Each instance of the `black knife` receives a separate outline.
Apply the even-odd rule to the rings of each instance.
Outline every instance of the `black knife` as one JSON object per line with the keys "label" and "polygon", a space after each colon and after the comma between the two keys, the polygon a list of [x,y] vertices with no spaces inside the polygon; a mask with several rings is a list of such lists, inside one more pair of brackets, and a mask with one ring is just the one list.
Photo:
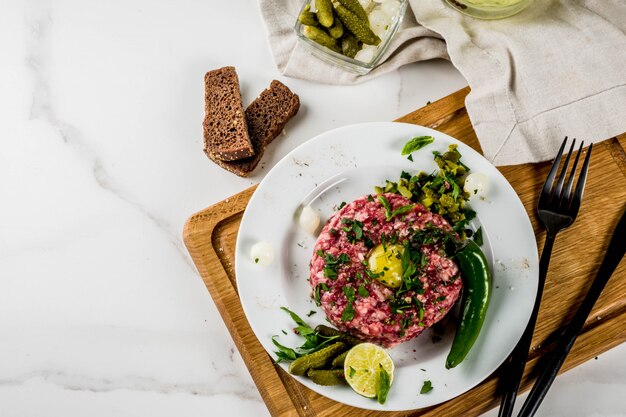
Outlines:
{"label": "black knife", "polygon": [[530,417],[534,415],[551,386],[591,311],[594,305],[614,271],[618,266],[626,251],[626,210],[615,229],[604,258],[590,289],[574,317],[566,327],[562,335],[550,361],[539,376],[522,407],[517,417]]}

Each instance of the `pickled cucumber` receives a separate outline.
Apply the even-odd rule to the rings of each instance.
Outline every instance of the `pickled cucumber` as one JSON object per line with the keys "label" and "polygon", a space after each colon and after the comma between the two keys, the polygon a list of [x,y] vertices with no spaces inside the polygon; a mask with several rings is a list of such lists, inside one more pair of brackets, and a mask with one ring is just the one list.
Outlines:
{"label": "pickled cucumber", "polygon": [[296,375],[305,375],[309,369],[314,369],[323,367],[336,355],[344,351],[348,347],[342,342],[337,342],[320,350],[298,358],[291,362],[288,369],[289,373]]}
{"label": "pickled cucumber", "polygon": [[339,18],[347,29],[354,34],[357,39],[365,44],[372,45],[377,45],[382,41],[370,28],[367,20],[363,20],[346,8],[345,6],[338,4],[335,9]]}
{"label": "pickled cucumber", "polygon": [[318,26],[319,24],[316,14],[310,11],[310,5],[306,5],[305,9],[302,12],[299,16],[298,19],[303,25],[314,26]]}
{"label": "pickled cucumber", "polygon": [[336,52],[341,53],[341,49],[338,45],[336,40],[331,36],[323,30],[317,27],[311,26],[304,26],[304,35],[315,42]]}
{"label": "pickled cucumber", "polygon": [[340,368],[343,370],[345,359],[348,353],[348,351],[345,352],[335,357],[331,363],[333,368]]}
{"label": "pickled cucumber", "polygon": [[311,369],[307,372],[307,376],[315,383],[319,385],[329,386],[332,385],[337,385],[341,384],[345,382],[344,371],[343,369],[325,370],[321,370]]}
{"label": "pickled cucumber", "polygon": [[315,2],[317,10],[317,17],[321,25],[325,27],[330,28],[333,24],[334,19],[333,12],[333,6],[331,0],[316,0]]}
{"label": "pickled cucumber", "polygon": [[338,0],[338,2],[362,20],[368,23],[368,16],[366,12],[358,0]]}
{"label": "pickled cucumber", "polygon": [[357,53],[360,49],[359,41],[350,33],[347,31],[341,40],[341,45],[343,54],[353,59]]}
{"label": "pickled cucumber", "polygon": [[333,24],[328,30],[329,33],[333,38],[338,39],[342,37],[344,33],[344,28],[341,22],[338,18],[335,18]]}
{"label": "pickled cucumber", "polygon": [[324,325],[319,325],[315,327],[315,331],[321,335],[328,337],[339,336],[339,340],[350,346],[354,346],[363,342],[361,340],[349,334],[340,331],[334,328]]}

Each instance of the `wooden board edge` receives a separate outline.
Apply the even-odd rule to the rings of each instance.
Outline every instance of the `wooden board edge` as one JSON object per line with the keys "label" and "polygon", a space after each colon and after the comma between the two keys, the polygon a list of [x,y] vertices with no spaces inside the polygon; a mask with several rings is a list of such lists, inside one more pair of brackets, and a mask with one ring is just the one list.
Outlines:
{"label": "wooden board edge", "polygon": [[[466,87],[421,108],[396,119],[393,121],[415,124],[420,124],[434,129],[456,117],[458,111],[464,109],[465,105],[465,99],[470,91],[470,87]],[[419,118],[419,123],[414,122]]]}
{"label": "wooden board edge", "polygon": [[[252,354],[260,345],[248,323],[237,322],[236,316],[245,317],[238,296],[233,288],[227,275],[212,244],[202,244],[200,238],[207,239],[211,242],[214,229],[222,221],[233,215],[242,211],[257,187],[253,186],[242,192],[194,214],[188,218],[183,227],[183,241],[221,316],[263,400],[271,415],[275,417],[298,417],[296,407],[280,378],[271,358],[267,355],[261,360],[257,357],[252,358]],[[281,392],[272,392],[267,387],[279,387]],[[278,397],[283,402],[282,406],[277,402]],[[217,267],[210,267],[211,260],[212,262]]]}

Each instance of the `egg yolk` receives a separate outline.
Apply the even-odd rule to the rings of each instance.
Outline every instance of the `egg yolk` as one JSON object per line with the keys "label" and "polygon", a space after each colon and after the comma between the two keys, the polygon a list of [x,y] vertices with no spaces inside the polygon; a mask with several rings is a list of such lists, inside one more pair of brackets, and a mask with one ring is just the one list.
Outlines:
{"label": "egg yolk", "polygon": [[375,279],[382,284],[391,288],[399,288],[402,284],[402,276],[403,272],[401,260],[402,253],[404,252],[404,246],[395,244],[383,246],[381,243],[371,250],[368,259],[368,266],[371,272],[378,275]]}

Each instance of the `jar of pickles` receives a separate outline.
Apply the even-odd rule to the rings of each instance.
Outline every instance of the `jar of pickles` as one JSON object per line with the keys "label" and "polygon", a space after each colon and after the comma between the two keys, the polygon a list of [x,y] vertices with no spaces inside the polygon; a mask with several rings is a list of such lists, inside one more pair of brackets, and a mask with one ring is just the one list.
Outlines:
{"label": "jar of pickles", "polygon": [[370,71],[380,62],[400,24],[407,8],[408,0],[305,0],[295,23],[295,31],[301,43],[313,54],[325,62],[359,74],[365,74]]}
{"label": "jar of pickles", "polygon": [[532,3],[532,0],[446,0],[450,5],[462,13],[478,18],[485,19],[499,19],[511,16],[521,11],[527,7]]}

